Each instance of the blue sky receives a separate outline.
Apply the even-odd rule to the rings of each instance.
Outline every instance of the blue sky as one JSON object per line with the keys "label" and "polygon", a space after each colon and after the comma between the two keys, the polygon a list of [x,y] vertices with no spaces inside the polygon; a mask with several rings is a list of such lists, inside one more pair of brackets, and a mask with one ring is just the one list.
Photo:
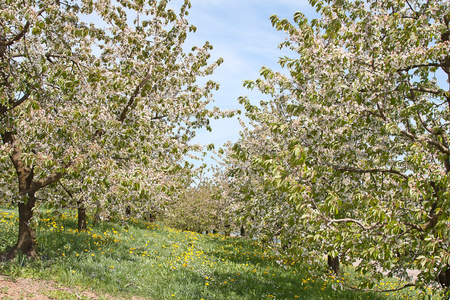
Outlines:
{"label": "blue sky", "polygon": [[[256,80],[259,76],[259,72],[262,66],[267,66],[273,69],[279,69],[277,60],[288,52],[278,50],[278,45],[285,40],[286,35],[273,28],[269,19],[271,15],[275,14],[282,18],[292,19],[295,11],[302,11],[308,18],[317,16],[314,9],[310,6],[307,0],[281,0],[275,1],[261,0],[191,0],[192,5],[188,18],[189,22],[197,27],[197,32],[188,36],[187,45],[201,45],[208,40],[215,48],[211,51],[212,61],[220,57],[224,59],[224,63],[208,78],[220,83],[220,90],[214,93],[214,105],[224,109],[242,109],[237,100],[239,96],[247,96],[253,101],[257,102],[265,97],[258,92],[245,89],[242,85],[244,80]],[[200,131],[193,143],[207,144],[212,143],[216,144],[216,149],[228,141],[238,141],[240,128],[237,118],[212,121],[213,132]],[[208,159],[204,162],[210,163],[212,161]],[[176,0],[172,5],[177,4]]]}
{"label": "blue sky", "polygon": [[[287,50],[279,50],[278,45],[285,40],[286,34],[278,31],[272,27],[269,17],[275,13],[280,18],[287,18],[292,20],[295,11],[301,11],[310,19],[320,17],[306,0],[191,0],[192,6],[188,18],[189,22],[197,27],[197,32],[188,36],[188,46],[201,45],[208,40],[214,47],[212,53],[212,60],[222,57],[224,62],[209,79],[220,83],[220,90],[214,93],[214,105],[224,109],[242,109],[237,100],[239,96],[247,96],[254,104],[267,97],[256,91],[251,91],[241,86],[244,80],[254,80],[258,78],[261,67],[266,66],[272,69],[280,70],[278,63],[279,57],[286,55],[295,56]],[[193,142],[203,144],[215,143],[216,149],[228,141],[237,141],[239,137],[240,126],[237,118],[212,121],[212,133],[200,131]],[[448,86],[442,72],[437,74],[440,85],[444,87]],[[214,161],[206,158],[205,162],[209,164]],[[180,0],[173,0],[172,6],[177,4]]]}
{"label": "blue sky", "polygon": [[[301,11],[310,19],[318,16],[307,0],[190,0],[192,5],[188,18],[189,23],[196,26],[197,31],[188,35],[185,48],[187,52],[194,46],[201,46],[208,40],[214,48],[211,52],[211,62],[223,57],[224,61],[214,73],[205,79],[200,79],[199,84],[207,80],[214,80],[220,84],[220,89],[214,93],[214,101],[210,108],[216,106],[224,110],[233,109],[240,109],[244,112],[237,99],[241,96],[247,96],[254,102],[268,98],[257,91],[252,91],[243,87],[243,80],[257,80],[261,67],[266,66],[272,69],[280,70],[278,63],[279,57],[290,53],[285,50],[278,49],[278,45],[285,40],[286,34],[273,28],[269,19],[271,15],[275,15],[292,20],[296,11]],[[213,143],[217,149],[230,140],[234,142],[238,140],[241,127],[236,117],[218,120],[211,120],[212,132],[204,130],[199,131],[192,143],[205,145]],[[171,0],[168,5],[177,12],[185,0]],[[89,23],[94,18],[98,26],[101,20],[94,16],[90,16],[82,20]],[[215,163],[211,158],[205,158],[205,163],[210,164]],[[194,164],[201,165],[201,161]]]}

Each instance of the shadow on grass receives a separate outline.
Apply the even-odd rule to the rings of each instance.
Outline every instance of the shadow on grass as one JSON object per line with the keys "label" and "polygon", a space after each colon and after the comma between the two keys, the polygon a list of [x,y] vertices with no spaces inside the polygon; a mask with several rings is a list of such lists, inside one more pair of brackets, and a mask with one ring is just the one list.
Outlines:
{"label": "shadow on grass", "polygon": [[[205,251],[205,254],[221,262],[236,266],[253,266],[239,272],[219,269],[215,269],[211,274],[215,284],[209,284],[205,295],[214,294],[232,294],[238,299],[244,299],[269,298],[273,297],[279,299],[385,299],[384,295],[372,292],[356,292],[339,288],[338,284],[329,282],[313,278],[300,265],[293,268],[283,265],[283,260],[278,256],[265,253],[263,248],[256,243],[240,238],[225,238],[218,236],[211,238],[209,242],[214,246]],[[203,278],[198,279],[198,274],[191,272],[190,280],[202,281]],[[328,271],[324,265],[324,274]],[[254,267],[255,272],[250,271]]]}
{"label": "shadow on grass", "polygon": [[356,292],[334,289],[330,286],[317,281],[304,283],[297,277],[293,277],[280,274],[262,276],[258,276],[243,273],[237,276],[236,272],[228,271],[216,270],[211,273],[212,280],[207,280],[196,271],[187,269],[178,273],[174,279],[182,283],[182,285],[195,285],[195,289],[188,289],[184,291],[179,291],[178,295],[179,299],[192,299],[196,298],[213,299],[258,299],[265,298],[288,299],[384,299],[384,296],[376,293]]}
{"label": "shadow on grass", "polygon": [[[106,222],[99,223],[91,230],[84,232],[76,231],[77,223],[73,213],[56,216],[51,213],[42,217],[50,220],[40,222],[38,234],[38,249],[43,258],[40,262],[30,263],[29,267],[44,270],[43,276],[53,276],[65,284],[77,284],[116,293],[134,294],[161,300],[166,299],[256,299],[264,298],[293,299],[381,299],[383,295],[366,293],[357,293],[332,289],[331,284],[308,277],[301,267],[286,267],[280,262],[280,258],[265,252],[261,247],[248,240],[237,238],[227,238],[216,235],[202,235],[168,230],[148,223],[128,220],[129,225]],[[188,256],[195,259],[184,266],[183,261],[176,260],[189,252],[193,252]]]}

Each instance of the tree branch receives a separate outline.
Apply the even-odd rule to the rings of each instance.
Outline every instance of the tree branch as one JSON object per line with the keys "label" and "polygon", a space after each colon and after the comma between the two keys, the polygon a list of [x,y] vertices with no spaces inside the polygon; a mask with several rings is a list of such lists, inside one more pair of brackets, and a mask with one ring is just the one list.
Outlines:
{"label": "tree branch", "polygon": [[13,164],[15,168],[20,177],[22,175],[20,174],[24,172],[25,167],[21,158],[22,154],[22,153],[21,149],[17,146],[17,143],[13,134],[9,131],[6,132],[1,134],[3,142],[6,144],[10,144],[13,148],[13,150],[10,157]]}
{"label": "tree branch", "polygon": [[118,119],[118,121],[123,122],[125,119],[130,107],[133,105],[135,98],[136,98],[143,87],[149,80],[151,77],[152,73],[152,69],[150,68],[146,75],[141,81],[135,89],[129,100],[127,104],[122,111]]}
{"label": "tree branch", "polygon": [[29,29],[30,23],[28,20],[23,28],[19,33],[9,40],[4,41],[0,40],[0,47],[6,47],[10,46],[21,39]]}
{"label": "tree branch", "polygon": [[414,91],[428,93],[436,95],[441,96],[443,95],[445,91],[443,90],[438,90],[423,88],[415,88],[411,87],[410,90],[410,91]]}
{"label": "tree branch", "polygon": [[388,292],[394,292],[402,290],[406,288],[415,286],[415,284],[413,283],[409,283],[397,288],[393,289],[382,290],[378,289],[363,289],[352,286],[344,282],[341,284],[347,288],[354,291],[373,292],[387,293]]}
{"label": "tree branch", "polygon": [[450,155],[450,151],[448,147],[447,147],[435,140],[426,137],[424,138],[427,143],[434,146],[440,151],[445,154]]}
{"label": "tree branch", "polygon": [[[418,136],[404,129],[403,128],[400,132],[400,133],[409,138],[413,140],[416,140],[421,139],[425,141],[430,145],[432,145],[436,147],[439,151],[445,154],[450,155],[450,150],[448,147],[441,143],[428,137],[420,136]],[[377,107],[379,112],[379,114],[372,112],[370,112],[374,115],[381,117],[385,122],[389,121],[383,111],[383,107],[378,104],[380,103],[377,103]],[[410,90],[411,92],[420,90],[420,89],[416,89],[412,88]],[[406,178],[405,175],[398,174]],[[422,90],[420,91],[424,92],[426,90]],[[396,171],[392,172],[390,173],[396,173],[394,172]],[[438,92],[441,93],[441,91]]]}
{"label": "tree branch", "polygon": [[426,131],[427,131],[431,134],[436,135],[442,135],[442,130],[438,131],[440,130],[437,131],[429,127],[428,124],[426,124],[421,115],[420,112],[417,112],[418,117],[420,122]]}
{"label": "tree branch", "polygon": [[404,179],[408,179],[409,177],[399,171],[391,169],[383,169],[379,168],[371,169],[362,169],[346,166],[347,167],[337,166],[331,165],[332,168],[337,171],[341,171],[355,173],[388,173],[398,175],[404,178]]}
{"label": "tree branch", "polygon": [[401,130],[400,133],[401,133],[405,136],[413,140],[423,140],[430,145],[432,145],[436,147],[441,153],[445,154],[450,155],[450,149],[441,143],[428,137],[422,136],[418,136],[406,130]]}
{"label": "tree branch", "polygon": [[56,182],[63,177],[66,173],[65,169],[64,171],[58,172],[55,173],[51,175],[33,182],[32,190],[37,191],[40,189]]}
{"label": "tree branch", "polygon": [[415,68],[430,67],[440,67],[443,65],[439,63],[429,63],[427,64],[421,64],[409,66],[405,68],[401,68],[396,71],[399,72],[408,71]]}
{"label": "tree branch", "polygon": [[20,105],[28,99],[30,95],[30,93],[25,93],[22,97],[13,103],[12,104],[12,108],[14,108]]}
{"label": "tree branch", "polygon": [[74,198],[72,193],[60,182],[62,181],[58,181],[58,182],[64,190],[72,199]]}
{"label": "tree branch", "polygon": [[[4,40],[0,39],[0,47],[6,47],[10,46],[21,39],[25,34],[28,30],[31,24],[30,21],[27,21],[24,26],[22,30],[17,34],[15,36],[8,40]],[[37,13],[37,16],[41,15],[45,10],[45,8],[41,8]]]}
{"label": "tree branch", "polygon": [[361,221],[354,219],[349,218],[345,218],[343,219],[339,219],[329,220],[329,223],[354,223],[356,224],[364,230],[370,230],[375,228],[380,225],[379,224],[368,227],[364,226],[361,222]]}
{"label": "tree branch", "polygon": [[[431,212],[428,216],[427,214],[428,222],[424,225],[419,225],[411,223],[403,223],[406,225],[416,230],[421,232],[425,232],[435,227],[438,221],[440,216],[442,215],[442,211],[440,211],[437,213]],[[424,238],[424,236],[421,237]]]}
{"label": "tree branch", "polygon": [[[3,142],[6,144],[11,144],[13,148],[12,155],[11,153],[10,158],[14,166],[19,177],[19,195],[23,195],[30,192],[34,191],[35,192],[42,188],[51,184],[57,181],[65,175],[66,171],[57,172],[45,178],[36,181],[32,181],[33,179],[33,166],[32,168],[25,166],[21,156],[22,156],[22,151],[18,145],[12,132],[6,132],[1,134]],[[72,163],[68,163],[64,168],[68,168]]]}
{"label": "tree branch", "polygon": [[403,223],[407,226],[411,227],[411,228],[422,232],[425,230],[422,227],[416,224],[410,223]]}
{"label": "tree branch", "polygon": [[164,115],[160,116],[156,115],[156,116],[151,118],[151,120],[157,120],[162,119],[168,117],[168,115]]}
{"label": "tree branch", "polygon": [[417,16],[420,14],[416,11],[414,9],[408,0],[406,0],[407,3],[412,12],[416,15],[416,18],[420,16]]}
{"label": "tree branch", "polygon": [[13,109],[18,106],[24,102],[29,98],[30,94],[31,93],[26,93],[19,99],[15,101],[9,101],[11,105],[11,107],[3,106],[5,105],[0,105],[0,115],[2,115],[8,111],[12,109]]}

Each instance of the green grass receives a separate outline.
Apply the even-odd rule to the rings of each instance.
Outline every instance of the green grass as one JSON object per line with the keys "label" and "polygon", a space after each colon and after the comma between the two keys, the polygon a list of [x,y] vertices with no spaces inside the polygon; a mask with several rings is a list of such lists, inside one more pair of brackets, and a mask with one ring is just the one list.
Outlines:
{"label": "green grass", "polygon": [[[102,223],[95,227],[89,224],[86,232],[77,232],[75,213],[67,211],[63,214],[47,211],[42,214],[37,233],[38,237],[38,250],[42,259],[33,261],[20,256],[8,263],[0,263],[0,272],[15,277],[25,276],[52,279],[66,286],[79,286],[83,289],[91,289],[108,294],[123,297],[134,295],[154,300],[173,299],[349,299],[415,299],[418,293],[414,289],[388,294],[354,292],[343,289],[337,279],[332,276],[313,277],[306,272],[308,267],[298,262],[288,261],[265,250],[255,242],[238,238],[231,238],[218,235],[203,235],[192,232],[184,232],[165,227],[159,224],[152,224],[129,220],[128,224]],[[6,252],[6,245],[13,245],[16,238],[17,213],[12,207],[1,207],[0,212],[0,252]],[[347,269],[346,276],[351,279],[352,271]]]}
{"label": "green grass", "polygon": [[[86,296],[75,294],[71,292],[60,290],[53,290],[49,291],[44,291],[42,294],[54,300],[91,300],[92,298]],[[99,299],[106,300],[108,299],[106,298],[102,298],[102,297]]]}

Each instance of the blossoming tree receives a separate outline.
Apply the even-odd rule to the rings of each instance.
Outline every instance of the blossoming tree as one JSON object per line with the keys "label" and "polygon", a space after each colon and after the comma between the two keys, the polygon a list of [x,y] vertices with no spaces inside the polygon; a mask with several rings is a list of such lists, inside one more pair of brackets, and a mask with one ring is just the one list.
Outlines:
{"label": "blossoming tree", "polygon": [[[261,79],[244,83],[251,88],[256,88],[272,97],[271,101],[255,105],[245,98],[240,99],[246,108],[247,115],[254,123],[253,128],[244,130],[240,141],[228,150],[226,161],[229,166],[230,180],[236,181],[228,191],[232,198],[238,182],[251,188],[239,189],[238,210],[246,214],[254,212],[267,217],[258,222],[249,222],[256,232],[265,226],[267,231],[281,235],[278,240],[287,240],[292,252],[315,264],[326,253],[346,264],[358,264],[359,271],[372,273],[377,281],[384,271],[390,276],[407,278],[407,269],[421,270],[415,285],[430,284],[437,279],[444,286],[449,286],[450,270],[449,237],[450,107],[450,26],[450,5],[448,1],[423,1],[419,0],[397,1],[332,1],[310,0],[322,18],[308,21],[300,11],[294,15],[294,23],[271,16],[272,24],[279,30],[285,31],[289,37],[279,46],[291,49],[296,56],[281,58],[279,62],[287,70],[288,76],[263,67]],[[274,222],[277,213],[281,222]]]}
{"label": "blossoming tree", "polygon": [[18,250],[30,255],[35,255],[35,231],[31,222],[36,201],[48,202],[64,200],[44,187],[61,188],[60,192],[75,199],[81,208],[92,206],[108,207],[108,211],[119,210],[131,204],[141,208],[152,205],[166,193],[186,184],[191,165],[184,161],[187,153],[201,148],[189,143],[198,128],[209,127],[209,118],[224,115],[216,109],[210,111],[205,107],[211,100],[211,92],[219,86],[210,80],[200,87],[196,82],[198,77],[209,75],[221,62],[208,63],[209,51],[213,47],[208,43],[187,53],[183,47],[188,33],[196,29],[185,20],[191,3],[184,1],[176,12],[168,7],[168,1],[52,1],[27,1],[6,1],[1,4],[0,40],[0,131],[2,138],[1,149],[2,181],[11,185],[2,185],[2,194],[11,196],[19,208],[19,227],[18,242],[9,253],[12,257]]}

